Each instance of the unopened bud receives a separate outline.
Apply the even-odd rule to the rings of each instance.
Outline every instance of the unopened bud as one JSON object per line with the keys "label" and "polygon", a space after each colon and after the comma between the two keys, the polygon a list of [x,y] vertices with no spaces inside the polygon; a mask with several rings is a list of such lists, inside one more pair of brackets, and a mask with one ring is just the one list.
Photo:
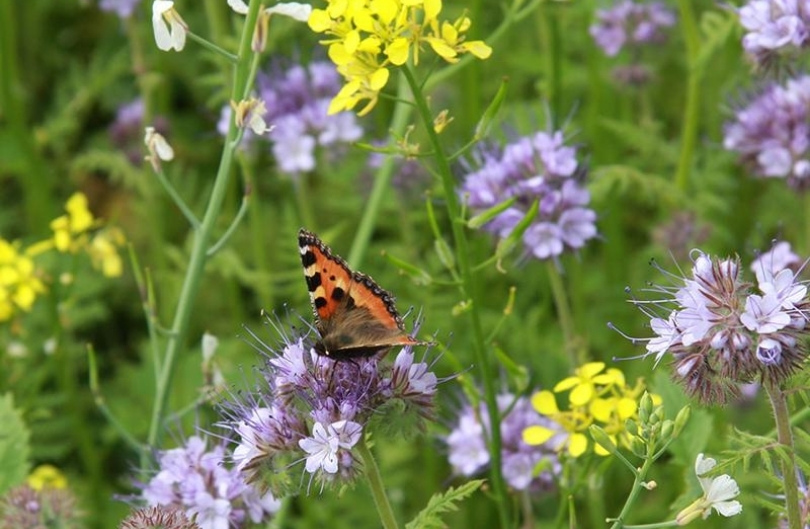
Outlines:
{"label": "unopened bud", "polygon": [[602,428],[596,425],[591,425],[588,429],[591,436],[595,442],[605,449],[608,453],[614,454],[617,452],[617,448],[614,442]]}

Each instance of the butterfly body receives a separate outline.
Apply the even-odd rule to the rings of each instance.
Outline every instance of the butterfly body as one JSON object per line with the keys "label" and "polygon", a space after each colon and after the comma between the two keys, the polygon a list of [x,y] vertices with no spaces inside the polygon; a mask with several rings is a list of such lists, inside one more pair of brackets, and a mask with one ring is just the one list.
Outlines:
{"label": "butterfly body", "polygon": [[382,288],[369,276],[351,270],[345,261],[335,254],[314,234],[302,228],[298,235],[300,254],[318,331],[321,338],[315,345],[316,353],[338,360],[347,360],[372,356],[386,351],[395,346],[419,345],[426,344],[411,337],[405,332],[403,323],[396,309],[393,296]]}

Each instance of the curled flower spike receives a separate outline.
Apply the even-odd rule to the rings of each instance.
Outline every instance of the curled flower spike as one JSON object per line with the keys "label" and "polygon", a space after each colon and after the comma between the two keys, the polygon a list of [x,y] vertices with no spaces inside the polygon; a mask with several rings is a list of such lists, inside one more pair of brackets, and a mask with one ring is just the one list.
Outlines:
{"label": "curled flower spike", "polygon": [[758,177],[784,179],[791,189],[806,190],[810,185],[810,145],[807,141],[807,124],[810,119],[810,75],[789,79],[782,84],[774,82],[768,85],[745,106],[737,111],[735,116],[724,127],[724,147],[728,150],[738,153],[742,162]]}
{"label": "curled flower spike", "polygon": [[589,28],[590,34],[608,56],[616,56],[624,46],[633,47],[639,47],[644,44],[658,43],[666,39],[663,29],[675,25],[675,16],[662,2],[638,3],[631,0],[625,0],[608,9],[599,9],[596,14],[597,22]]}
{"label": "curled flower spike", "polygon": [[239,393],[223,404],[228,419],[225,425],[236,433],[238,446],[234,449],[234,461],[251,482],[258,481],[279,493],[293,492],[299,480],[294,467],[304,460],[305,472],[322,485],[346,483],[356,478],[361,470],[355,448],[367,431],[399,435],[406,435],[422,429],[426,421],[434,418],[434,401],[439,380],[426,362],[416,360],[410,348],[402,348],[392,364],[375,357],[357,358],[350,362],[337,362],[318,354],[310,336],[288,337],[278,321],[269,320],[284,337],[279,347],[270,347],[252,333],[256,348],[266,356],[266,362],[259,370],[260,378],[267,382],[253,391]]}
{"label": "curled flower spike", "polygon": [[269,492],[262,492],[247,483],[238,468],[231,468],[225,464],[231,457],[226,453],[224,444],[220,443],[209,449],[207,439],[199,436],[192,436],[180,447],[161,452],[158,458],[159,471],[150,481],[142,486],[141,498],[150,506],[159,506],[181,509],[203,529],[218,529],[222,527],[243,528],[250,522],[256,524],[267,519],[280,508],[280,502]]}
{"label": "curled flower spike", "polygon": [[475,214],[483,214],[510,198],[514,202],[482,227],[503,240],[509,240],[513,232],[532,211],[536,213],[522,233],[522,242],[527,254],[538,259],[556,259],[566,250],[575,251],[597,235],[595,212],[589,208],[590,195],[583,185],[585,171],[576,158],[576,148],[567,145],[562,131],[538,132],[531,136],[522,137],[504,146],[490,146],[481,148],[476,154],[475,160],[469,163],[472,168],[464,178],[460,192]]}
{"label": "curled flower spike", "polygon": [[[498,396],[498,408],[503,413],[500,426],[503,475],[508,485],[516,490],[535,491],[547,490],[553,487],[554,476],[560,472],[561,466],[552,446],[543,444],[526,442],[523,437],[523,431],[527,426],[543,424],[554,430],[555,425],[549,420],[542,417],[533,409],[529,399],[506,393]],[[459,412],[455,425],[445,440],[448,450],[448,459],[455,474],[469,477],[483,472],[490,460],[490,455],[487,449],[485,438],[489,436],[491,424],[486,406],[482,403],[477,410],[467,403]],[[538,469],[542,464],[544,469],[541,473]],[[555,433],[562,434],[561,430],[557,428]]]}
{"label": "curled flower spike", "polygon": [[719,259],[695,250],[691,275],[678,279],[680,287],[653,286],[649,291],[663,296],[657,301],[632,300],[650,319],[650,326],[657,336],[647,340],[646,348],[649,355],[655,355],[658,363],[668,352],[674,360],[675,376],[688,392],[706,402],[723,403],[730,397],[736,397],[739,385],[754,381],[779,383],[791,375],[808,354],[804,344],[808,331],[807,321],[810,302],[807,297],[807,288],[789,268],[778,269],[790,261],[770,258],[770,263],[759,261],[756,286],[743,280],[739,258]]}
{"label": "curled flower spike", "polygon": [[152,8],[152,21],[154,34],[156,43],[159,49],[166,51],[173,49],[176,51],[180,51],[184,48],[188,26],[179,14],[174,7],[174,2],[167,0],[154,0]]}
{"label": "curled flower spike", "polygon": [[794,0],[750,0],[738,10],[740,23],[746,31],[742,41],[743,48],[750,58],[758,65],[767,66],[780,56],[794,54],[810,45],[810,13],[802,2]]}
{"label": "curled flower spike", "polygon": [[726,474],[715,477],[702,477],[717,465],[713,458],[706,458],[702,453],[697,456],[695,464],[695,472],[703,492],[703,496],[681,511],[676,517],[677,525],[685,525],[699,517],[705,519],[710,515],[712,510],[725,517],[730,517],[741,513],[743,504],[733,499],[739,495],[740,490],[735,480]]}
{"label": "curled flower spike", "polygon": [[145,130],[144,142],[150,154],[144,158],[151,163],[156,172],[161,170],[161,160],[166,161],[171,161],[174,157],[174,152],[172,148],[161,134],[156,131],[154,127],[146,127]]}

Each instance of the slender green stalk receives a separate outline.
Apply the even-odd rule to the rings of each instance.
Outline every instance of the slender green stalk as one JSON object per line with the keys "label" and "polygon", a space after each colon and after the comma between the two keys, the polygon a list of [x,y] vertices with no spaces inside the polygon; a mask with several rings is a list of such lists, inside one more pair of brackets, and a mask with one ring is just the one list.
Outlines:
{"label": "slender green stalk", "polygon": [[434,151],[438,174],[441,180],[444,192],[444,198],[452,230],[456,256],[462,282],[460,286],[463,297],[471,302],[469,313],[472,327],[472,339],[476,362],[484,388],[484,398],[492,427],[489,433],[489,442],[491,483],[497,502],[501,525],[505,529],[511,526],[510,519],[511,515],[509,498],[502,475],[501,462],[501,448],[500,415],[497,405],[495,383],[496,377],[493,373],[484,339],[484,335],[480,319],[481,302],[472,272],[467,239],[461,217],[461,210],[455,186],[456,182],[441,142],[433,126],[433,118],[420,85],[409,66],[405,65],[401,70],[410,87],[416,108]]}
{"label": "slender green stalk", "polygon": [[[361,266],[374,227],[386,192],[393,176],[395,165],[395,158],[391,156],[385,156],[382,164],[376,172],[371,193],[365,207],[348,256],[348,261],[351,266],[356,268]],[[405,102],[409,93],[407,81],[400,76],[397,91],[397,99],[390,125],[390,135],[394,138],[401,137],[407,127],[413,106]]]}
{"label": "slender green stalk", "polygon": [[786,448],[787,459],[780,458],[782,477],[784,488],[787,517],[789,529],[800,529],[802,525],[797,474],[797,469],[793,438],[785,394],[780,387],[774,384],[765,384],[765,388],[768,394],[772,407],[777,430],[777,441]]}
{"label": "slender green stalk", "polygon": [[555,129],[559,127],[558,121],[563,114],[562,105],[562,43],[557,12],[558,4],[553,2],[543,2],[537,12],[538,24],[541,29],[538,33],[544,51],[542,55],[544,59],[546,93],[545,97],[550,105],[550,114],[549,118],[551,128]]}
{"label": "slender green stalk", "polygon": [[644,489],[643,484],[650,469],[656,458],[647,456],[641,468],[636,470],[634,474],[634,482],[626,501],[618,517],[611,521],[615,522],[611,525],[611,529],[620,529],[627,527],[624,523],[625,518],[627,517],[639,494]]}
{"label": "slender green stalk", "polygon": [[567,293],[560,273],[555,263],[551,261],[547,261],[547,269],[558,318],[562,329],[565,343],[565,349],[568,354],[572,367],[579,365],[585,360],[574,329],[573,318]]}
{"label": "slender green stalk", "polygon": [[[162,370],[157,382],[156,394],[147,441],[150,447],[159,446],[163,432],[163,420],[166,410],[177,356],[185,343],[188,326],[201,280],[214,227],[218,219],[228,186],[231,164],[239,131],[231,120],[223,151],[211,195],[202,220],[195,234],[188,267],[176,308],[170,335],[168,337]],[[232,89],[232,98],[237,99],[245,90],[249,72],[251,51],[251,39],[261,3],[257,0],[251,0],[248,14],[242,32],[239,49],[239,60],[236,65],[234,83]],[[147,461],[142,459],[142,468],[147,469]]]}
{"label": "slender green stalk", "polygon": [[683,36],[686,44],[688,72],[687,97],[682,122],[680,154],[675,178],[675,182],[679,190],[686,191],[688,186],[699,125],[699,115],[702,71],[695,66],[700,47],[698,26],[691,0],[679,0],[680,25],[683,29]]}
{"label": "slender green stalk", "polygon": [[155,172],[155,173],[160,183],[178,208],[184,215],[191,226],[191,227],[196,229],[199,225],[199,221],[191,210],[167,178],[162,168],[161,168]]}
{"label": "slender green stalk", "polygon": [[386,493],[380,472],[375,459],[364,438],[361,437],[361,440],[355,445],[355,449],[359,455],[364,467],[366,479],[367,478],[382,525],[386,529],[398,529],[398,525]]}

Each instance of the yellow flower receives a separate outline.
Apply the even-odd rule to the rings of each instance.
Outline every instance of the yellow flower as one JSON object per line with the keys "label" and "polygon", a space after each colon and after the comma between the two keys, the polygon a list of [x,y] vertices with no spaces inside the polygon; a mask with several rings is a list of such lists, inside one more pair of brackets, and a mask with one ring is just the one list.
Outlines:
{"label": "yellow flower", "polygon": [[624,378],[622,373],[617,369],[610,369],[607,373],[601,374],[605,367],[604,362],[592,362],[586,364],[575,370],[575,375],[562,380],[554,388],[555,393],[571,389],[569,399],[572,405],[577,406],[585,405],[593,399],[597,394],[596,385],[609,386],[616,384],[624,384]]}
{"label": "yellow flower", "polygon": [[120,229],[114,227],[110,227],[99,232],[92,240],[87,249],[94,267],[101,270],[106,277],[117,277],[121,276],[123,269],[123,262],[118,253],[117,248],[123,245],[125,241],[124,236]]}
{"label": "yellow flower", "polygon": [[[566,448],[571,457],[578,457],[587,452],[591,444],[586,432],[591,424],[598,424],[615,444],[629,445],[630,435],[626,429],[627,419],[638,419],[638,400],[645,388],[641,379],[632,388],[626,384],[624,375],[620,370],[613,368],[605,370],[605,364],[601,362],[586,363],[575,371],[575,375],[562,380],[553,388],[554,392],[546,390],[536,393],[532,398],[532,403],[536,411],[561,426],[568,434],[567,438],[555,448],[559,450]],[[537,425],[524,429],[523,438],[526,443],[534,445],[546,443],[559,431]],[[555,394],[570,389],[569,409],[561,411],[558,407]],[[593,443],[593,450],[597,455],[605,456],[610,453],[597,443]],[[652,394],[653,402],[661,403],[661,397]]]}
{"label": "yellow flower", "polygon": [[329,114],[352,109],[362,100],[370,101],[360,110],[359,115],[369,112],[377,102],[379,93],[385,86],[389,78],[388,67],[404,65],[411,56],[415,65],[419,62],[420,46],[425,42],[441,57],[450,62],[457,62],[459,54],[470,53],[482,60],[490,56],[492,50],[482,41],[465,42],[465,33],[471,25],[470,18],[462,16],[453,24],[437,19],[442,7],[441,0],[329,0],[326,9],[313,9],[307,22],[313,31],[327,35],[320,43],[328,47],[328,54],[347,83],[329,106]]}
{"label": "yellow flower", "polygon": [[34,469],[27,479],[27,484],[33,489],[39,491],[47,488],[52,489],[65,489],[67,486],[67,480],[63,473],[57,468],[51,465],[44,464],[39,466]]}
{"label": "yellow flower", "polygon": [[18,252],[18,246],[0,238],[0,321],[10,320],[17,308],[27,312],[32,308],[37,296],[45,291],[45,287],[38,277],[38,273],[33,260],[23,253]]}
{"label": "yellow flower", "polygon": [[88,207],[88,201],[84,194],[76,192],[68,200],[65,207],[67,214],[54,219],[50,225],[54,233],[53,242],[57,250],[61,252],[77,252],[88,242],[85,233],[94,226],[95,220]]}
{"label": "yellow flower", "polygon": [[[556,451],[566,448],[572,457],[578,457],[587,451],[588,439],[585,434],[588,427],[592,422],[591,418],[580,410],[560,411],[557,405],[555,396],[552,392],[545,390],[532,395],[532,404],[536,411],[560,425],[568,434],[562,442],[555,447]],[[527,444],[534,445],[544,444],[552,439],[560,431],[537,425],[527,427],[523,432],[523,439]]]}

